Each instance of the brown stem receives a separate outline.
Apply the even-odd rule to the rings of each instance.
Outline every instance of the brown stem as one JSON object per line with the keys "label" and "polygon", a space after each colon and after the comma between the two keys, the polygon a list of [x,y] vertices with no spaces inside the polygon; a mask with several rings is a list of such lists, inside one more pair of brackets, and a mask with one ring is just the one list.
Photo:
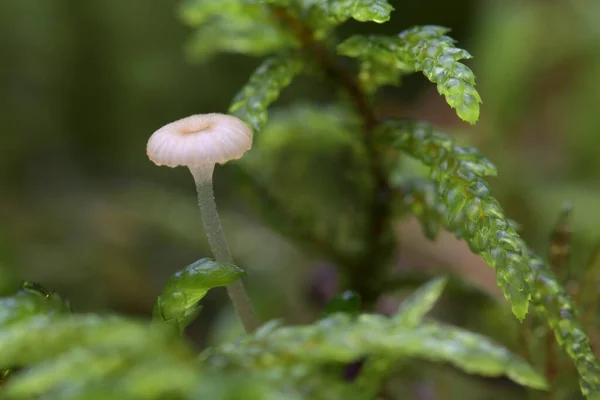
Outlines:
{"label": "brown stem", "polygon": [[381,167],[379,158],[374,141],[374,129],[377,124],[377,119],[369,104],[366,94],[351,75],[340,65],[335,57],[331,55],[325,44],[315,38],[314,32],[286,8],[278,7],[273,7],[274,14],[281,23],[289,28],[298,40],[304,50],[310,52],[327,77],[344,89],[362,119],[365,134],[363,141],[370,163],[371,174],[374,184],[371,207],[369,214],[368,249],[363,257],[357,260],[350,266],[351,270],[349,281],[350,286],[360,294],[365,305],[373,305],[379,294],[379,281],[382,275],[377,268],[381,268],[387,257],[386,250],[382,249],[382,244],[385,240],[390,211],[389,198],[391,191],[386,177]]}

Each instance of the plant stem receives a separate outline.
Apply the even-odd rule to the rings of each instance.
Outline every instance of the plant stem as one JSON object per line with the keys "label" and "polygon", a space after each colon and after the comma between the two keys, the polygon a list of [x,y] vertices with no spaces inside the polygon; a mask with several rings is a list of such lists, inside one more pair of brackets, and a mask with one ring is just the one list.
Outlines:
{"label": "plant stem", "polygon": [[[195,181],[198,197],[198,202],[206,235],[211,249],[216,261],[222,262],[233,263],[233,259],[230,252],[222,227],[216,206],[213,189],[212,174],[214,167],[214,163],[213,165],[191,168],[190,169]],[[242,280],[240,279],[225,287],[232,302],[234,308],[243,326],[246,333],[251,333],[260,326],[260,322],[255,314],[244,286]]]}

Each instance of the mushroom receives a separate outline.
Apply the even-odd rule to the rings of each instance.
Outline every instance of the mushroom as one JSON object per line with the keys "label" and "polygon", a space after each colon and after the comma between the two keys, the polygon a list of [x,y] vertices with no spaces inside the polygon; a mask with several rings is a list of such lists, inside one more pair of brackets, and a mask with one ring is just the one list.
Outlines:
{"label": "mushroom", "polygon": [[[188,167],[195,181],[198,197],[198,201],[203,223],[210,247],[216,260],[222,262],[233,262],[219,218],[214,198],[212,178],[215,164],[222,164],[230,160],[239,158],[252,146],[252,133],[248,126],[241,120],[230,115],[211,113],[190,116],[168,124],[157,130],[150,138],[147,145],[147,155],[155,164],[173,167],[184,166]],[[260,324],[255,315],[241,279],[225,287],[246,332],[253,332]]]}

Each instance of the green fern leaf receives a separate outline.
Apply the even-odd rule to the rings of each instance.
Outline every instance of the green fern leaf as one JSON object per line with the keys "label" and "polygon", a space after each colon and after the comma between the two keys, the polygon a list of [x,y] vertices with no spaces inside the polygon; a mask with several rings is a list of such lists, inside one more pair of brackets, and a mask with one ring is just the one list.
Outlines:
{"label": "green fern leaf", "polygon": [[374,93],[379,87],[387,85],[399,85],[401,75],[410,73],[416,71],[412,63],[408,63],[400,57],[398,55],[400,43],[398,38],[383,36],[377,36],[373,35],[369,36],[355,35],[345,40],[337,46],[337,50],[338,54],[354,58],[358,58],[360,62],[359,80],[363,89],[369,93]]}
{"label": "green fern leaf", "polygon": [[416,327],[421,323],[423,318],[433,307],[441,295],[447,283],[447,278],[441,277],[432,280],[415,291],[410,297],[403,301],[398,311],[393,319],[398,325],[409,327]]}
{"label": "green fern leaf", "polygon": [[331,22],[337,24],[342,23],[351,18],[361,22],[370,22],[383,23],[389,21],[391,12],[395,9],[385,0],[323,0],[315,3],[314,7],[321,13]]}
{"label": "green fern leaf", "polygon": [[230,113],[242,119],[253,129],[255,133],[260,131],[266,122],[267,118],[267,109],[270,104],[278,98],[281,91],[288,86],[296,75],[301,72],[303,65],[302,59],[293,56],[289,54],[280,54],[279,56],[273,57],[266,60],[254,73],[251,77],[248,83],[235,97],[229,109]]}
{"label": "green fern leaf", "polygon": [[187,354],[188,350],[182,343],[175,341],[170,333],[158,328],[151,329],[146,325],[138,322],[115,316],[100,317],[93,315],[75,315],[73,316],[35,316],[23,321],[15,323],[0,331],[0,368],[6,368],[29,365],[55,357],[74,347],[79,346],[90,348],[109,349],[116,351],[143,352],[151,348],[159,350],[171,351],[175,354]]}
{"label": "green fern leaf", "polygon": [[348,363],[367,356],[398,360],[408,357],[417,357],[431,360],[448,362],[468,372],[491,376],[505,375],[521,384],[535,388],[546,388],[546,383],[543,377],[536,372],[525,362],[505,349],[496,345],[484,337],[454,328],[431,323],[414,328],[399,326],[396,321],[379,315],[361,315],[357,320],[345,314],[336,314],[310,326],[277,328],[262,337],[250,336],[242,339],[238,342],[219,347],[212,355],[213,361],[222,367],[226,366],[252,370],[288,365],[321,365],[333,363]]}
{"label": "green fern leaf", "polygon": [[203,258],[195,262],[173,275],[168,281],[154,308],[153,315],[155,320],[174,326],[180,333],[196,317],[200,310],[198,303],[210,289],[228,285],[241,278],[245,274],[242,269],[231,263],[218,262],[207,258]]}
{"label": "green fern leaf", "polygon": [[536,309],[545,317],[550,327],[554,331],[557,342],[573,360],[579,374],[581,391],[587,398],[600,398],[600,364],[596,358],[582,324],[578,321],[576,306],[563,288],[554,274],[536,254],[529,252],[529,264],[534,276],[532,303]]}
{"label": "green fern leaf", "polygon": [[536,308],[546,319],[557,338],[558,343],[574,361],[580,375],[582,392],[589,396],[600,394],[600,366],[589,346],[589,339],[577,319],[574,304],[554,275],[540,258],[531,252],[515,231],[510,220],[506,219],[497,201],[491,196],[489,186],[481,177],[496,175],[496,168],[474,149],[457,146],[451,138],[436,132],[432,126],[426,123],[401,120],[384,122],[379,129],[382,141],[396,149],[405,151],[431,167],[431,178],[439,184],[439,192],[447,207],[446,224],[448,229],[467,241],[472,251],[483,256],[487,263],[496,269],[498,282],[512,306],[514,314],[521,320],[526,314],[529,295]]}
{"label": "green fern leaf", "polygon": [[532,279],[526,256],[526,245],[510,225],[497,201],[491,195],[489,187],[482,177],[496,175],[496,170],[492,163],[474,149],[456,146],[451,138],[436,133],[431,125],[424,123],[417,123],[406,120],[384,122],[380,127],[381,138],[387,145],[410,154],[431,167],[431,177],[439,186],[439,193],[446,205],[446,224],[449,230],[466,239],[472,251],[482,256],[497,272],[497,283],[503,290],[512,307],[514,314],[521,320],[526,316],[531,292],[530,286]]}
{"label": "green fern leaf", "polygon": [[120,370],[128,365],[128,359],[122,354],[115,352],[102,353],[98,354],[88,350],[77,348],[56,357],[40,363],[13,377],[2,391],[7,398],[15,399],[24,398],[34,398],[49,392],[58,390],[63,386],[67,386],[77,381],[78,385],[86,385],[95,380]]}
{"label": "green fern leaf", "polygon": [[420,178],[406,180],[393,189],[396,193],[395,210],[396,216],[402,216],[408,213],[417,217],[422,227],[424,235],[433,241],[437,236],[443,223],[443,216],[446,212],[446,208],[443,202],[439,199],[437,185],[429,180]]}
{"label": "green fern leaf", "polygon": [[4,328],[12,324],[37,315],[56,315],[70,312],[69,306],[58,294],[49,292],[38,285],[27,282],[25,282],[21,290],[11,297],[0,298],[0,327]]}
{"label": "green fern leaf", "polygon": [[[437,26],[423,26],[412,28],[402,32],[396,37],[379,36],[375,35],[369,36],[354,35],[337,46],[338,54],[361,59],[361,72],[363,84],[372,91],[381,84],[396,84],[399,74],[414,71],[421,71],[431,82],[436,83],[438,92],[445,97],[448,104],[455,109],[460,118],[472,124],[476,122],[479,116],[479,106],[481,99],[475,88],[475,77],[472,71],[459,61],[463,59],[468,59],[472,57],[467,51],[454,47],[455,40],[445,35],[450,29]],[[397,73],[384,77],[394,68],[398,69]]]}
{"label": "green fern leaf", "polygon": [[487,376],[498,376],[504,374],[514,381],[522,385],[537,389],[547,389],[547,383],[544,377],[535,371],[524,361],[507,350],[496,345],[483,336],[456,328],[435,323],[427,323],[406,334],[401,338],[407,342],[405,354],[409,356],[417,357],[437,362],[442,361],[448,362],[469,373]]}
{"label": "green fern leaf", "polygon": [[[431,310],[441,294],[447,283],[447,277],[433,279],[418,289],[402,303],[398,311],[393,319],[397,325],[409,328],[415,328],[420,325],[424,316]],[[392,369],[395,360],[388,357],[372,357],[367,360],[362,369],[361,373],[356,382],[356,385],[369,394],[369,399],[375,395]]]}

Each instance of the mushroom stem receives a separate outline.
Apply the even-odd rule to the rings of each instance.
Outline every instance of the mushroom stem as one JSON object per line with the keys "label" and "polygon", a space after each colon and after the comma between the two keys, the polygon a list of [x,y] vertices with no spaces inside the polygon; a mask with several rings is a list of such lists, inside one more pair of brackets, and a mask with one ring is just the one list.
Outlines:
{"label": "mushroom stem", "polygon": [[[198,201],[203,223],[210,247],[216,260],[216,261],[233,263],[233,261],[221,224],[214,197],[212,177],[214,167],[214,163],[197,167],[189,167],[195,181],[198,195]],[[240,279],[225,287],[232,302],[234,308],[246,332],[251,333],[260,326],[260,322],[255,314],[244,286],[242,280]]]}

